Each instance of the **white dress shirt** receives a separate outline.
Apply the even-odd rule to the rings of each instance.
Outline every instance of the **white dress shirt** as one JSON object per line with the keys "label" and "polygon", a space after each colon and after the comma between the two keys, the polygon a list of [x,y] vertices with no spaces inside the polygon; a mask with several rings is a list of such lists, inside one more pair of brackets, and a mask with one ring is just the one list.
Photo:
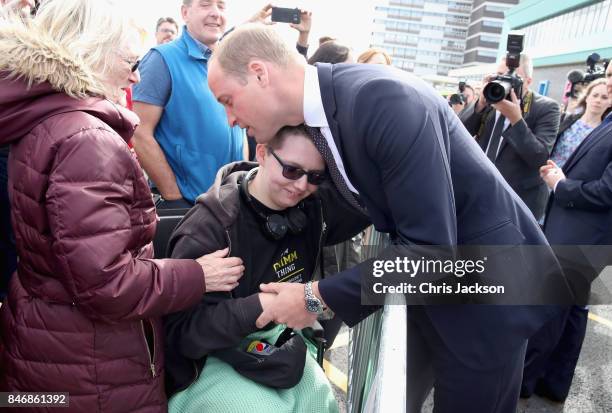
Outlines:
{"label": "white dress shirt", "polygon": [[305,69],[304,90],[304,101],[303,103],[305,124],[312,127],[318,127],[326,140],[333,156],[337,167],[348,187],[355,194],[359,194],[348,178],[342,159],[336,146],[325,113],[321,95],[317,68],[307,64]]}

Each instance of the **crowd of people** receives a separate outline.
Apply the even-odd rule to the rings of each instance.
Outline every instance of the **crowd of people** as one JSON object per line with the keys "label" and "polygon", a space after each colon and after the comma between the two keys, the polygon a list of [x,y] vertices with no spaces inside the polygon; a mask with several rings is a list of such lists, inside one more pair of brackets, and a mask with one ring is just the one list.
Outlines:
{"label": "crowd of people", "polygon": [[[392,58],[383,50],[371,48],[356,56],[351,47],[332,37],[321,38],[316,52],[308,53],[313,14],[301,9],[296,45],[287,45],[271,24],[272,5],[265,5],[242,25],[227,27],[225,0],[182,0],[182,27],[171,17],[160,17],[155,26],[156,45],[141,58],[139,30],[114,0],[3,0],[0,22],[0,238],[2,249],[0,327],[0,392],[69,392],[69,411],[136,412],[200,412],[338,411],[337,401],[320,365],[322,353],[334,340],[342,322],[352,327],[382,306],[361,304],[365,264],[361,264],[362,232],[371,225],[398,246],[538,246],[538,256],[514,256],[513,266],[524,270],[540,288],[552,280],[571,302],[544,302],[539,305],[419,305],[407,307],[406,412],[418,412],[433,387],[435,412],[515,412],[518,399],[535,393],[559,402],[567,398],[586,330],[590,284],[567,257],[556,255],[555,245],[612,245],[612,68],[584,87],[575,112],[561,121],[560,104],[531,90],[534,66],[525,53],[517,70],[524,87],[497,103],[487,102],[482,90],[496,75],[487,76],[479,88],[464,83],[461,105],[453,108],[433,88],[409,73],[392,68]],[[164,209],[185,213],[157,257],[153,255],[158,216]],[[508,71],[502,58],[497,74]]]}

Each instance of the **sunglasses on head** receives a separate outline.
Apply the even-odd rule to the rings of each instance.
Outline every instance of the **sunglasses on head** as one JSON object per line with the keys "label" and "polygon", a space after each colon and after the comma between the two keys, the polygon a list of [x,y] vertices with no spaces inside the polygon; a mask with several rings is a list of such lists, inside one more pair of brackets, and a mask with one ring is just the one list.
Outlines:
{"label": "sunglasses on head", "polygon": [[286,179],[293,180],[297,180],[306,174],[308,183],[314,185],[319,185],[323,183],[326,179],[326,175],[324,171],[305,171],[304,169],[289,165],[283,162],[274,151],[270,149],[269,151],[279,163],[282,167],[282,174]]}

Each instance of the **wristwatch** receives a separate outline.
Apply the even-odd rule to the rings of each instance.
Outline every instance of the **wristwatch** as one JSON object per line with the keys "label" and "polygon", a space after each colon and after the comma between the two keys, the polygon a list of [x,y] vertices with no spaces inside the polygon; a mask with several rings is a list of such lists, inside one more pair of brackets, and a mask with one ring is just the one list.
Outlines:
{"label": "wristwatch", "polygon": [[305,284],[305,307],[308,312],[315,314],[323,314],[323,306],[321,302],[314,294],[312,290],[312,282],[310,281]]}

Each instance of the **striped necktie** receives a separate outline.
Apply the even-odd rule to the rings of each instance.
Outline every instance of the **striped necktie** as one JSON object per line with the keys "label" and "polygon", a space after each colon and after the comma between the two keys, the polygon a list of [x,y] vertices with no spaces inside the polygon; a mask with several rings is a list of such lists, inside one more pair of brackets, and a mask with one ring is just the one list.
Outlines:
{"label": "striped necktie", "polygon": [[345,180],[341,174],[336,164],[335,160],[327,142],[320,129],[315,127],[305,126],[305,128],[312,139],[317,149],[322,156],[327,166],[330,175],[336,187],[342,196],[350,205],[365,214],[366,212],[364,208],[359,203],[356,198],[354,193],[350,190]]}

